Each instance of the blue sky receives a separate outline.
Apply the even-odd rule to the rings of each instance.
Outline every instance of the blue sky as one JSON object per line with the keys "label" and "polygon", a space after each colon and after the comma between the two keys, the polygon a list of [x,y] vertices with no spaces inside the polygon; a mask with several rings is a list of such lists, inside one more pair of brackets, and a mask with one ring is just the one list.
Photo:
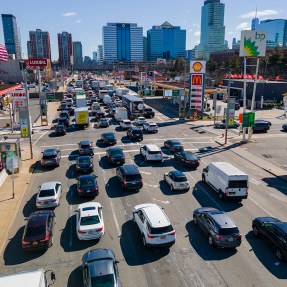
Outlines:
{"label": "blue sky", "polygon": [[[106,1],[90,0],[51,0],[47,1],[31,0],[12,0],[8,1],[1,1],[1,14],[13,14],[16,18],[17,24],[21,31],[21,35],[22,53],[26,56],[27,52],[26,44],[29,39],[29,31],[34,31],[38,29],[49,32],[51,40],[52,58],[54,60],[58,59],[57,33],[65,31],[71,33],[73,41],[81,41],[83,46],[83,55],[92,57],[92,52],[97,50],[97,46],[102,43],[102,28],[107,22],[132,23],[137,23],[139,27],[143,27],[144,33],[154,25],[160,25],[166,21],[170,22],[173,26],[179,26],[187,31],[186,49],[191,49],[199,42],[200,36],[201,8],[203,4],[204,0],[178,0],[174,1],[162,0],[146,0],[142,1],[138,0],[110,0]],[[251,19],[254,17],[256,6],[258,7],[258,16],[260,20],[280,18],[287,19],[287,0],[281,0],[267,1],[265,0],[221,0],[225,5],[225,22],[226,30],[225,37],[231,45],[232,37],[240,38],[240,31],[246,29],[250,28]],[[1,20],[0,37],[0,43],[4,43],[3,29]]]}

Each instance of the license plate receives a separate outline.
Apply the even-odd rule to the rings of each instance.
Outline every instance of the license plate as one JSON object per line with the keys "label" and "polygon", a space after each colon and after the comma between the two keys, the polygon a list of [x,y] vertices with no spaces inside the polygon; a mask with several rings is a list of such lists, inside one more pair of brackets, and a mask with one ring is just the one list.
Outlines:
{"label": "license plate", "polygon": [[159,238],[164,239],[166,238],[166,236],[162,236]]}
{"label": "license plate", "polygon": [[92,230],[87,233],[91,234],[96,233],[94,232],[96,231]]}
{"label": "license plate", "polygon": [[118,164],[120,164],[120,162],[115,163]]}
{"label": "license plate", "polygon": [[33,242],[33,245],[37,245],[39,243],[37,242]]}
{"label": "license plate", "polygon": [[90,193],[92,191],[88,190],[87,189],[87,193]]}
{"label": "license plate", "polygon": [[135,134],[137,136],[141,136],[139,134]]}
{"label": "license plate", "polygon": [[231,238],[229,238],[229,242],[235,241],[235,239]]}
{"label": "license plate", "polygon": [[234,192],[229,192],[230,195],[234,195],[236,193]]}

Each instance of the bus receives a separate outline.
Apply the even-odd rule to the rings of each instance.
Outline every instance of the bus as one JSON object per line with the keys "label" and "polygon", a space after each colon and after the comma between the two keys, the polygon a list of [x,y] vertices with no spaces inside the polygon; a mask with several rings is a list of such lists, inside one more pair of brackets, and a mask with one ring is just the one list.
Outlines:
{"label": "bus", "polygon": [[128,95],[122,95],[122,100],[123,106],[127,109],[129,118],[132,119],[133,119],[138,116],[142,115],[142,114],[144,110],[144,105],[143,101],[139,97],[135,95],[131,95],[127,94]]}

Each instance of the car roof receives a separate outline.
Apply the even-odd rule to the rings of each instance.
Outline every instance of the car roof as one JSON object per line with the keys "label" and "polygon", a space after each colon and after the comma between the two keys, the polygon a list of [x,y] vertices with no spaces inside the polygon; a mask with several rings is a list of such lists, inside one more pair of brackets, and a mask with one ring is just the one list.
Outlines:
{"label": "car roof", "polygon": [[50,189],[54,189],[56,185],[57,184],[61,184],[60,182],[56,181],[52,181],[50,182],[46,182],[41,185],[40,189],[43,190]]}
{"label": "car roof", "polygon": [[94,175],[92,174],[88,174],[84,175],[80,175],[78,178],[79,180],[84,179],[82,180],[87,179],[92,179],[90,178],[94,179]]}
{"label": "car roof", "polygon": [[132,165],[122,165],[122,169],[126,172],[124,173],[130,174],[139,173],[139,171],[137,167],[138,166]]}
{"label": "car roof", "polygon": [[102,206],[97,202],[88,202],[86,203],[85,203],[78,205],[78,209],[80,210],[81,216],[86,217],[84,216],[98,215],[98,208]]}
{"label": "car roof", "polygon": [[104,133],[101,134],[105,136],[108,135],[114,135],[114,133],[112,132],[106,132]]}
{"label": "car roof", "polygon": [[84,141],[80,141],[80,145],[86,145],[91,143],[90,140],[82,140]]}
{"label": "car roof", "polygon": [[161,149],[156,145],[154,144],[146,144],[146,146],[149,150],[153,151],[157,151]]}
{"label": "car roof", "polygon": [[89,250],[88,252],[84,253],[83,258],[83,264],[88,263],[91,261],[105,259],[110,259],[115,260],[115,256],[113,251],[110,249],[103,249],[99,248],[97,249]]}
{"label": "car roof", "polygon": [[42,225],[46,224],[48,216],[51,215],[52,215],[53,211],[47,210],[43,211],[37,211],[33,213],[29,216],[29,221],[28,219],[27,225],[28,227],[32,227],[36,225]]}
{"label": "car roof", "polygon": [[222,228],[229,228],[236,227],[235,223],[233,221],[224,211],[215,210],[212,210],[205,212],[208,213],[218,225]]}
{"label": "car roof", "polygon": [[185,177],[186,178],[185,174],[180,171],[176,170],[172,171],[171,170],[172,175],[174,175],[176,177]]}
{"label": "car roof", "polygon": [[132,130],[142,131],[142,129],[138,127],[131,127],[131,131]]}
{"label": "car roof", "polygon": [[275,222],[274,225],[276,226],[285,233],[287,233],[287,222]]}
{"label": "car roof", "polygon": [[43,154],[46,155],[53,155],[57,153],[57,150],[55,149],[47,149],[43,151]]}
{"label": "car roof", "polygon": [[124,151],[119,147],[113,147],[108,150],[112,151]]}

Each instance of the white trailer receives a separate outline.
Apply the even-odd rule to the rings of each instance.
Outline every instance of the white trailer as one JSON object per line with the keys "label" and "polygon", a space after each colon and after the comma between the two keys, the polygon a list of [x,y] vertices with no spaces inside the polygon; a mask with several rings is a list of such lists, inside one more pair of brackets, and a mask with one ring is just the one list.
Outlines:
{"label": "white trailer", "polygon": [[203,182],[205,182],[211,186],[218,194],[220,199],[225,199],[229,198],[231,199],[238,200],[247,199],[248,195],[248,175],[231,164],[226,162],[211,162],[207,167],[203,169],[202,178]]}
{"label": "white trailer", "polygon": [[128,113],[126,108],[124,107],[116,107],[115,113],[114,115],[114,119],[117,121],[122,121],[128,119]]}
{"label": "white trailer", "polygon": [[54,284],[56,278],[55,277],[55,273],[51,271],[51,278],[49,279],[46,278],[46,272],[42,269],[36,269],[38,270],[34,270],[17,273],[6,275],[1,275],[0,278],[0,286],[3,287],[48,287]]}

